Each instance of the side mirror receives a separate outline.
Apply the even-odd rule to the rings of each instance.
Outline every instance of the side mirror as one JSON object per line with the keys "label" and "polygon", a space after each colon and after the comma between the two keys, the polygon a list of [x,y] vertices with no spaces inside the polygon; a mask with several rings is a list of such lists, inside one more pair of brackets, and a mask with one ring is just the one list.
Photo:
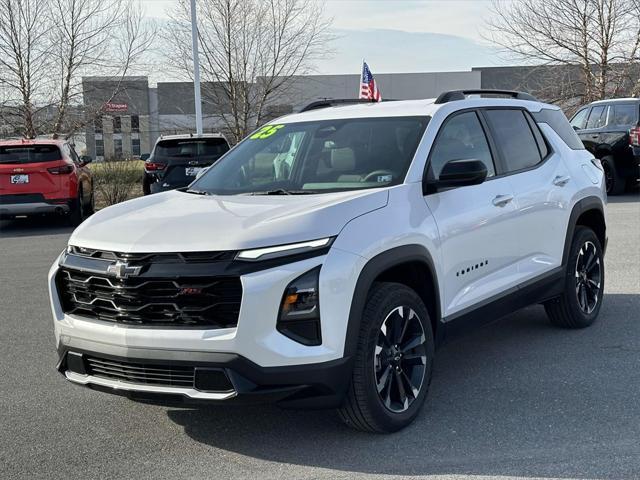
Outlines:
{"label": "side mirror", "polygon": [[140,156],[140,160],[145,161],[150,158],[150,154],[148,153],[144,153],[146,154],[141,154]]}
{"label": "side mirror", "polygon": [[83,155],[79,157],[81,164],[83,166],[92,162],[93,160],[90,156],[86,155]]}
{"label": "side mirror", "polygon": [[475,159],[461,159],[459,160],[451,160],[444,165],[435,186],[439,189],[475,185],[483,183],[488,174],[486,166],[482,161]]}

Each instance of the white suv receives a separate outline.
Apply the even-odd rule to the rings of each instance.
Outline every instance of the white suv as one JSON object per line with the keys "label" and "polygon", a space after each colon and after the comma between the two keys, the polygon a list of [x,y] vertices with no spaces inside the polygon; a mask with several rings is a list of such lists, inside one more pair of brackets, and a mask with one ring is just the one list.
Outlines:
{"label": "white suv", "polygon": [[77,228],[48,274],[60,371],[71,382],[149,402],[232,402],[268,400],[290,407],[337,407],[344,421],[361,430],[391,432],[410,424],[423,405],[431,379],[435,349],[458,332],[491,321],[528,304],[543,303],[553,324],[577,329],[592,324],[600,309],[604,291],[605,189],[601,165],[587,152],[560,110],[519,92],[453,91],[437,99],[349,105],[331,101],[317,103],[263,127],[232,149],[189,187],[129,201],[99,211]]}

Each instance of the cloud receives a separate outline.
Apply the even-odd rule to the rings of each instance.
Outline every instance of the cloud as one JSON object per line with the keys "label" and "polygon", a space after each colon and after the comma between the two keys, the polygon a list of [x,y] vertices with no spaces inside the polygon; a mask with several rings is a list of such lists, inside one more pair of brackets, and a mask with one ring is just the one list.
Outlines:
{"label": "cloud", "polygon": [[469,70],[473,67],[504,65],[494,48],[468,38],[452,35],[422,32],[411,32],[387,29],[377,29],[357,30],[339,29],[332,32],[337,36],[330,47],[334,54],[317,63],[316,74],[359,73],[363,57],[367,61],[374,73],[449,71]]}

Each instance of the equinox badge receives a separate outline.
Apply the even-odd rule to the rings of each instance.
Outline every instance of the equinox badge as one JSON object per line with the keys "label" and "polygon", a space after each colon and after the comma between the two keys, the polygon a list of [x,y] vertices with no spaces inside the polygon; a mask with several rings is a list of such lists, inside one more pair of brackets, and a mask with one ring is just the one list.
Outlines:
{"label": "equinox badge", "polygon": [[128,278],[126,277],[138,275],[142,267],[140,266],[130,266],[125,262],[119,260],[114,264],[107,266],[107,273],[114,275],[118,278],[122,279],[123,278]]}

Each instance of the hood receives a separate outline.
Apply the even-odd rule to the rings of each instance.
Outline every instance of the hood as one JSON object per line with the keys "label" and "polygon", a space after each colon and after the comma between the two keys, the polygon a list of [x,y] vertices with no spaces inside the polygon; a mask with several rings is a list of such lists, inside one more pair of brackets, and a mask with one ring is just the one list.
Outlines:
{"label": "hood", "polygon": [[88,248],[129,253],[207,251],[219,251],[255,248],[317,239],[337,235],[346,224],[354,218],[385,206],[388,199],[388,191],[379,189],[313,195],[251,196],[205,196],[174,191],[151,195],[121,203],[101,210],[82,223],[72,234],[68,244]]}

